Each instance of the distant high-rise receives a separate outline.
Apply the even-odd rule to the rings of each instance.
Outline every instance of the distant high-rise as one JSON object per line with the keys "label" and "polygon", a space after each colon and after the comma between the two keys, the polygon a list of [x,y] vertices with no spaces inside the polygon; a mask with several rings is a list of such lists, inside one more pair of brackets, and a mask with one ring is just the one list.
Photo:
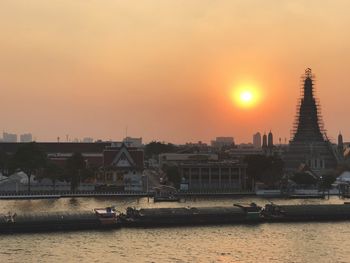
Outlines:
{"label": "distant high-rise", "polygon": [[31,133],[27,133],[25,134],[21,134],[20,137],[20,142],[32,142],[33,140],[32,135]]}
{"label": "distant high-rise", "polygon": [[270,131],[268,135],[268,147],[271,148],[274,146],[273,143],[273,135],[271,131]]}
{"label": "distant high-rise", "polygon": [[253,135],[253,144],[255,148],[261,148],[261,140],[262,140],[260,132],[257,132],[257,133]]}
{"label": "distant high-rise", "polygon": [[292,130],[292,138],[290,142],[288,151],[284,156],[286,172],[290,172],[294,171],[302,164],[306,164],[315,172],[321,174],[326,170],[335,168],[341,157],[340,156],[336,146],[335,148],[327,138],[324,128],[320,111],[320,106],[314,95],[314,85],[313,83],[314,77],[310,68],[307,68],[302,78],[303,82],[302,91],[302,96],[299,102],[298,109],[293,129]]}
{"label": "distant high-rise", "polygon": [[339,133],[338,138],[338,148],[341,153],[343,153],[344,149],[343,137],[341,133]]}
{"label": "distant high-rise", "polygon": [[266,133],[264,133],[263,138],[262,148],[267,148],[268,143],[267,142],[267,137]]}
{"label": "distant high-rise", "polygon": [[17,134],[13,134],[5,132],[3,132],[3,142],[17,142]]}

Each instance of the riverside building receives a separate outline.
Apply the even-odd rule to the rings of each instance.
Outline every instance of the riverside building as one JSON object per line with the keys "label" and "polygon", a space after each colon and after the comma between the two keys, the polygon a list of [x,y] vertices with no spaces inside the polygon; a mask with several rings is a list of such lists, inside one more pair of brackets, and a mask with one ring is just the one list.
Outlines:
{"label": "riverside building", "polygon": [[[46,153],[48,158],[60,166],[64,167],[67,159],[71,157],[75,153],[81,153],[85,161],[87,167],[92,168],[96,171],[94,182],[96,184],[103,184],[110,185],[119,190],[141,191],[143,185],[142,180],[142,176],[144,168],[144,152],[142,149],[135,147],[128,147],[125,143],[111,142],[80,143],[66,142],[41,142],[35,144]],[[14,154],[23,143],[0,143],[0,150],[10,155]]]}
{"label": "riverside building", "polygon": [[243,163],[237,160],[230,161],[206,162],[198,162],[180,163],[178,167],[183,181],[187,182],[189,190],[233,190],[238,191],[246,189],[246,164]]}

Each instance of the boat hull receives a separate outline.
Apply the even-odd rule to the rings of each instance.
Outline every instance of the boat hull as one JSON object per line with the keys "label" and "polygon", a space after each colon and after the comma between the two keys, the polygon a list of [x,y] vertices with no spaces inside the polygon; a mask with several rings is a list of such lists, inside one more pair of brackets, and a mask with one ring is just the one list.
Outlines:
{"label": "boat hull", "polygon": [[229,224],[238,223],[250,223],[261,222],[260,212],[246,212],[243,208],[231,206],[233,207],[215,207],[193,208],[176,208],[146,209],[134,210],[125,216],[121,217],[121,222],[123,226],[145,226],[149,227],[166,226],[191,225]]}
{"label": "boat hull", "polygon": [[112,228],[116,228],[121,227],[116,218],[114,223],[105,224],[107,223],[93,212],[80,212],[75,213],[65,212],[54,212],[52,213],[37,213],[17,215],[0,215],[0,233],[34,232],[56,231],[81,230],[104,229]]}

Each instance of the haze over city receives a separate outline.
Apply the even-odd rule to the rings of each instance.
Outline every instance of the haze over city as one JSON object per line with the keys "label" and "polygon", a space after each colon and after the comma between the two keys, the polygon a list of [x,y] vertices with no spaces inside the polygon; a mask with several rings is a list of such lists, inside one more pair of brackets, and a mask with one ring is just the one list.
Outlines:
{"label": "haze over city", "polygon": [[296,262],[349,262],[350,232],[350,124],[349,119],[350,69],[350,0],[298,0],[290,1],[264,0],[0,0],[0,262],[259,262],[263,263]]}
{"label": "haze over city", "polygon": [[[207,142],[218,136],[233,136],[237,142],[251,141],[252,133],[272,130],[277,138],[289,138],[296,110],[295,106],[300,94],[300,77],[309,66],[316,76],[316,95],[321,101],[323,118],[329,136],[335,138],[341,130],[346,141],[350,136],[350,124],[347,120],[347,107],[349,91],[348,69],[350,62],[350,38],[347,33],[350,20],[348,13],[350,2],[342,1],[301,1],[137,1],[54,1],[34,0],[30,1],[6,0],[1,2],[0,15],[0,44],[1,130],[17,133],[31,131],[38,141],[56,141],[57,135],[64,139],[67,133],[72,138],[90,136],[97,139],[119,139],[124,138],[127,126],[129,135],[143,137],[144,141],[159,140],[177,143],[202,140]],[[231,96],[240,88],[250,86],[260,94],[258,101],[249,107],[243,107]]]}

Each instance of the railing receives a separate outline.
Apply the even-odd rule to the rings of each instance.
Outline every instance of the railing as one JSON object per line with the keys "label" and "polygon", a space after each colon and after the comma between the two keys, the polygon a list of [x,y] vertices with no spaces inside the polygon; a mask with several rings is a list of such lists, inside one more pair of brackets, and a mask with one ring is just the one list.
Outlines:
{"label": "railing", "polygon": [[[123,191],[64,191],[34,191],[30,192],[0,192],[0,199],[34,199],[57,198],[82,197],[112,197],[116,196],[123,197],[154,197],[154,192]],[[242,195],[255,195],[255,192],[248,191],[230,190],[203,190],[199,191],[179,191],[177,194],[180,196],[228,196],[233,195],[237,196]]]}
{"label": "railing", "polygon": [[233,190],[225,189],[212,189],[214,190],[210,190],[188,191],[180,191],[179,190],[178,195],[183,196],[226,196],[234,195],[236,196],[245,195],[255,195],[255,192],[253,191],[240,190],[232,189]]}
{"label": "railing", "polygon": [[154,194],[150,192],[149,193],[145,192],[135,192],[131,191],[125,192],[121,192],[99,191],[74,191],[76,192],[70,191],[42,191],[38,192],[0,192],[0,199],[29,199],[34,198],[53,198],[76,197],[108,197],[119,196],[124,197],[122,196],[128,197],[126,196],[143,197],[151,196]]}

